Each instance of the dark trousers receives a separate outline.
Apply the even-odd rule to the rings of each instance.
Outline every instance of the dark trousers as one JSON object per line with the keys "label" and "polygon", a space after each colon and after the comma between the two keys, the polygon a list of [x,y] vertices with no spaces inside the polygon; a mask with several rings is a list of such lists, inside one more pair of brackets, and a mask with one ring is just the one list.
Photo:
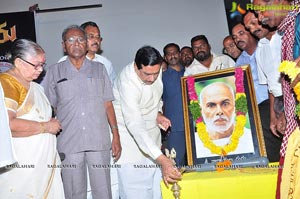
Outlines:
{"label": "dark trousers", "polygon": [[282,139],[282,137],[278,137],[273,134],[270,129],[270,104],[269,100],[266,100],[264,101],[258,105],[261,122],[263,133],[265,144],[266,148],[267,156],[270,162],[278,162],[280,157],[280,150]]}
{"label": "dark trousers", "polygon": [[186,152],[185,133],[184,131],[172,131],[167,135],[166,140],[166,149],[167,147],[169,151],[173,148],[174,148],[176,152],[176,156],[175,161],[177,166],[182,166],[187,165]]}

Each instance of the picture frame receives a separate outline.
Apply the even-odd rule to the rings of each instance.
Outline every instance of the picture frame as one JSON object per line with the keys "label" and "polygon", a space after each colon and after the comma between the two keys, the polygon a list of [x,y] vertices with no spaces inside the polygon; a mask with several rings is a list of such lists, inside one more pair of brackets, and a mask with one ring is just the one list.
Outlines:
{"label": "picture frame", "polygon": [[[261,165],[267,165],[268,163],[258,108],[250,66],[245,65],[234,68],[225,69],[183,77],[181,79],[185,133],[188,166],[192,166],[200,171],[215,170],[217,163],[226,160],[230,160],[235,167],[245,167]],[[222,110],[220,114],[224,112],[224,119],[214,119],[215,110],[219,107],[226,107],[231,107],[228,112]],[[228,97],[223,101],[222,94],[225,88],[221,87],[221,92],[216,89],[216,85],[227,86],[232,92],[224,92]],[[243,126],[241,122],[244,121]]]}

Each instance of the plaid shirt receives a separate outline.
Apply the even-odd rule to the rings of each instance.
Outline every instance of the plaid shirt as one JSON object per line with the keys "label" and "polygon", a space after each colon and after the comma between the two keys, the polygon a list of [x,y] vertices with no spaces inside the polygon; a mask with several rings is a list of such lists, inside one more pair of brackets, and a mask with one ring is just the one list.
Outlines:
{"label": "plaid shirt", "polygon": [[[288,142],[288,138],[298,125],[295,114],[295,110],[296,102],[295,97],[289,82],[286,78],[282,78],[282,84],[284,100],[285,114],[287,123],[286,128],[281,147],[280,154],[283,158],[285,155]],[[294,60],[293,55],[293,48],[295,40],[295,29],[296,23],[295,25],[296,17],[300,11],[298,6],[298,10],[291,11],[281,23],[278,27],[278,31],[284,33],[282,40],[282,46],[281,50],[282,54],[282,60],[287,60],[292,61]],[[292,5],[300,5],[300,0],[296,0],[292,2]]]}

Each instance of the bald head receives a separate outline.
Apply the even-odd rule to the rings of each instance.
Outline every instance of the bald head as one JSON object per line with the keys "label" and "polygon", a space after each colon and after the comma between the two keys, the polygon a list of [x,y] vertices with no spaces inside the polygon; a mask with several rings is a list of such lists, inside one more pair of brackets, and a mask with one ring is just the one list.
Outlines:
{"label": "bald head", "polygon": [[218,139],[230,136],[232,133],[234,125],[235,111],[234,91],[230,86],[225,83],[221,82],[215,82],[205,87],[201,92],[199,97],[200,99],[201,112],[208,131],[210,135],[211,139]]}
{"label": "bald head", "polygon": [[236,45],[231,35],[228,35],[228,36],[224,38],[223,42],[223,46],[226,51],[227,54],[234,59],[237,59],[241,53],[241,51]]}

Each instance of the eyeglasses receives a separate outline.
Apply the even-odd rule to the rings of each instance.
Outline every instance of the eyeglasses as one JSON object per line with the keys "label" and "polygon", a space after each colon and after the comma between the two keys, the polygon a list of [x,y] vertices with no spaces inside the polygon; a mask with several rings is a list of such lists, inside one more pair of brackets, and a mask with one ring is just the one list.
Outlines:
{"label": "eyeglasses", "polygon": [[90,34],[86,37],[88,37],[88,39],[93,39],[102,40],[102,37],[99,35],[94,35]]}
{"label": "eyeglasses", "polygon": [[28,64],[29,64],[34,67],[35,70],[38,70],[40,68],[44,68],[46,65],[46,63],[44,63],[34,64],[19,57],[20,59]]}
{"label": "eyeglasses", "polygon": [[65,42],[68,42],[70,44],[74,44],[76,41],[80,43],[81,44],[85,43],[86,41],[86,39],[82,37],[71,37],[65,40]]}

